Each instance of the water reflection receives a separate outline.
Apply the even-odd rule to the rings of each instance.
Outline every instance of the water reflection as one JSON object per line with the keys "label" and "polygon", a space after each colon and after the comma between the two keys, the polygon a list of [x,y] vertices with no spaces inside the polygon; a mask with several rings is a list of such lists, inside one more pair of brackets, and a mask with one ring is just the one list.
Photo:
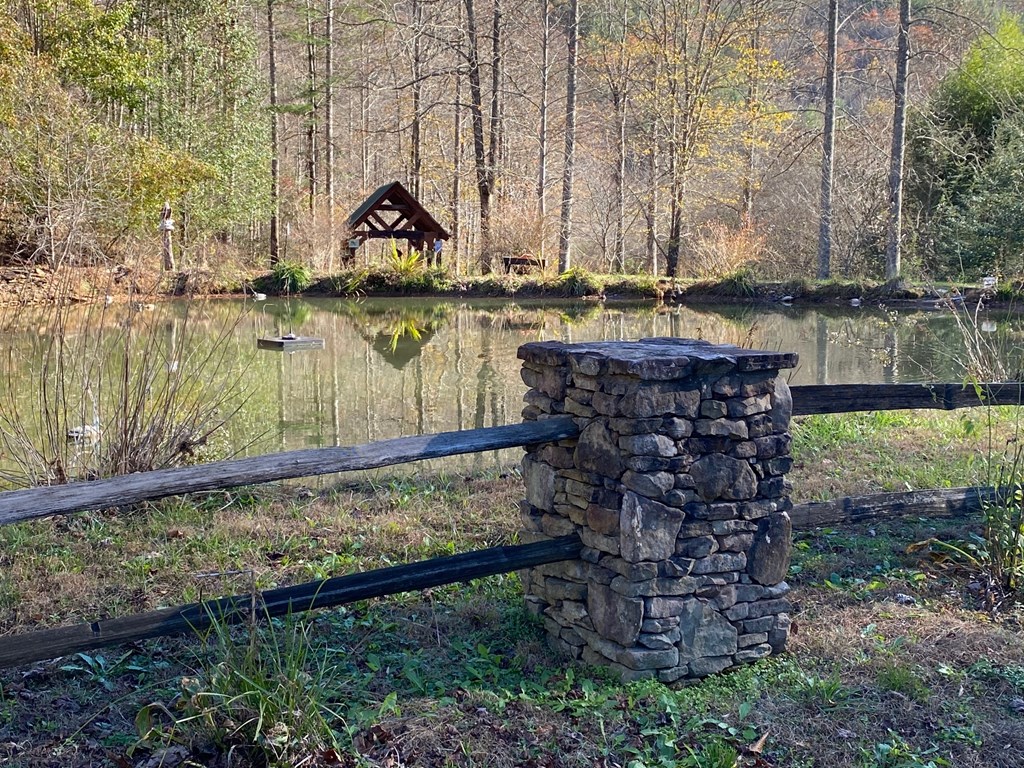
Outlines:
{"label": "water reflection", "polygon": [[[891,313],[879,310],[813,308],[603,306],[593,303],[531,305],[500,300],[473,302],[374,299],[361,301],[273,299],[263,303],[216,300],[188,310],[180,303],[161,304],[132,332],[148,334],[166,350],[178,350],[187,335],[193,356],[216,349],[247,389],[247,405],[229,422],[230,444],[249,453],[314,446],[355,444],[406,435],[518,422],[524,391],[516,349],[527,341],[556,339],[568,342],[671,336],[797,352],[801,362],[790,378],[794,384],[959,380],[970,357],[963,343],[964,333],[950,314],[937,312]],[[39,375],[48,345],[46,313],[19,313],[6,315],[0,384],[27,413],[39,407]],[[1009,360],[1020,343],[1019,322],[992,313],[984,319],[994,330],[977,331]],[[324,338],[326,348],[289,353],[256,351],[256,338],[291,333]],[[70,319],[69,331],[114,336],[124,326],[127,308],[114,308],[98,322],[95,307],[90,321]]]}

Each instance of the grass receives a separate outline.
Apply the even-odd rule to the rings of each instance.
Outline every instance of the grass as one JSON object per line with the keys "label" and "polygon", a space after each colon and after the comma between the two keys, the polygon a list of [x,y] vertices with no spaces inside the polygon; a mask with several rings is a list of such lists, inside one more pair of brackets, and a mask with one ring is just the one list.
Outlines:
{"label": "grass", "polygon": [[[546,648],[543,629],[524,610],[514,574],[279,621],[274,631],[242,627],[213,634],[206,643],[165,638],[0,672],[0,761],[10,765],[200,765],[489,766],[755,766],[837,768],[848,766],[1015,766],[1024,763],[1024,641],[1018,612],[984,613],[964,573],[906,550],[914,542],[964,531],[962,521],[912,519],[798,533],[790,576],[799,609],[789,654],[678,690],[648,682],[623,686],[594,669],[566,665]],[[0,528],[0,630],[5,633],[140,611],[203,597],[305,580],[515,541],[522,481],[513,470],[501,475],[375,476],[319,493],[295,486],[249,489],[151,505],[126,513],[96,513]],[[795,424],[794,497],[801,499],[901,488],[907,483],[962,485],[980,478],[976,454],[982,436],[964,412],[812,417]]]}

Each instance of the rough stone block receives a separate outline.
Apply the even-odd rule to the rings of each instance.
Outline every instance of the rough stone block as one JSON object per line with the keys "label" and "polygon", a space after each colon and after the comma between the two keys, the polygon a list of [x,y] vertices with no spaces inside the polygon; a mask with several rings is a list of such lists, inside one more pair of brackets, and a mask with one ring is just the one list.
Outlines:
{"label": "rough stone block", "polygon": [[691,474],[685,473],[678,473],[675,477],[674,487],[677,489],[686,490],[691,490],[695,488],[695,481]]}
{"label": "rough stone block", "polygon": [[742,618],[756,618],[776,614],[787,614],[791,608],[790,602],[784,598],[770,600],[765,600],[744,604],[749,606],[749,612]]}
{"label": "rough stone block", "polygon": [[757,485],[759,497],[770,499],[774,499],[783,496],[786,492],[786,488],[785,479],[781,475],[760,481]]}
{"label": "rough stone block", "polygon": [[[591,406],[599,413],[606,416],[613,417],[618,415],[619,411],[619,404],[621,401],[621,396],[613,395],[602,392],[594,392],[591,401]],[[616,429],[613,425],[612,429]]]}
{"label": "rough stone block", "polygon": [[554,497],[555,470],[550,466],[544,463],[536,461],[528,457],[524,457],[521,464],[526,500],[534,507],[541,510],[551,511],[553,507]]}
{"label": "rough stone block", "polygon": [[638,419],[614,418],[609,419],[609,428],[620,435],[633,435],[660,432],[662,423],[662,418]]}
{"label": "rough stone block", "polygon": [[766,643],[738,651],[734,656],[736,663],[749,663],[769,656],[772,652],[772,646]]}
{"label": "rough stone block", "polygon": [[735,626],[718,611],[703,601],[692,598],[684,604],[680,615],[682,636],[679,642],[680,657],[685,660],[693,660],[711,657],[729,656],[736,652],[738,633]]}
{"label": "rough stone block", "polygon": [[668,559],[674,554],[676,537],[678,537],[683,518],[680,510],[661,504],[628,491],[623,498],[620,514],[620,537],[622,557],[631,562],[664,560]]}
{"label": "rough stone block", "polygon": [[738,505],[734,503],[716,503],[707,505],[706,518],[711,521],[730,520],[734,520],[740,517]]}
{"label": "rough stone block", "polygon": [[726,401],[727,405],[728,415],[733,418],[739,418],[746,417],[767,412],[771,407],[771,399],[769,395],[763,395],[756,397],[749,397],[741,399],[737,398],[731,398]]}
{"label": "rough stone block", "polygon": [[531,389],[524,395],[524,400],[528,405],[533,406],[546,413],[554,413],[553,405],[555,401],[537,390]]}
{"label": "rough stone block", "polygon": [[666,633],[679,627],[680,621],[678,617],[674,616],[660,619],[645,618],[641,626],[641,632],[655,634]]}
{"label": "rough stone block", "polygon": [[[678,641],[680,637],[665,633],[657,634],[649,634],[641,633],[638,637],[637,643],[647,649],[656,650],[661,650],[674,649],[675,645]],[[680,634],[677,627],[676,635]]]}
{"label": "rough stone block", "polygon": [[629,393],[625,394],[620,404],[620,411],[626,418],[649,418],[666,415],[690,418],[696,417],[701,396],[698,390],[681,390],[675,385],[645,384],[633,387]]}
{"label": "rough stone block", "polygon": [[754,473],[746,462],[719,454],[710,454],[699,459],[690,467],[689,474],[694,477],[696,493],[705,501],[712,501],[720,499],[731,500],[744,500],[753,498],[757,491],[757,482]]}
{"label": "rough stone block", "polygon": [[693,572],[696,575],[741,571],[747,566],[747,555],[742,552],[719,552],[697,560]]}
{"label": "rough stone block", "polygon": [[567,398],[564,402],[564,411],[569,414],[585,418],[591,418],[597,415],[597,411],[591,406],[583,404],[572,398]]}
{"label": "rough stone block", "polygon": [[575,466],[590,472],[600,473],[616,479],[620,477],[624,469],[621,453],[612,434],[601,420],[596,420],[585,427],[579,437],[574,457]]}
{"label": "rough stone block", "polygon": [[627,683],[654,678],[657,674],[656,670],[634,670],[614,661],[586,646],[582,652],[582,660],[589,665],[606,668],[618,677],[623,683]]}
{"label": "rough stone block", "polygon": [[541,528],[545,535],[554,538],[571,535],[577,532],[577,527],[568,519],[559,515],[545,514],[541,521]]}
{"label": "rough stone block", "polygon": [[767,459],[790,454],[791,438],[788,434],[781,434],[777,435],[770,435],[752,440],[757,448],[757,457],[763,459]]}
{"label": "rough stone block", "polygon": [[717,419],[724,418],[727,414],[727,406],[725,402],[720,400],[705,399],[701,402],[700,411],[701,416],[708,419]]}
{"label": "rough stone block", "polygon": [[587,507],[585,514],[585,521],[587,526],[597,533],[605,535],[614,536],[619,533],[620,513],[619,509],[610,509],[596,504],[592,504]]}
{"label": "rough stone block", "polygon": [[599,561],[599,565],[623,577],[629,581],[640,582],[658,578],[659,573],[658,562],[643,562],[633,563],[618,557],[605,556]]}
{"label": "rough stone block", "polygon": [[573,449],[552,445],[545,445],[536,455],[538,460],[551,466],[558,469],[567,469],[573,467]]}
{"label": "rough stone block", "polygon": [[638,473],[627,469],[623,474],[621,480],[624,486],[637,493],[648,498],[660,498],[674,487],[674,476],[667,472]]}
{"label": "rough stone block", "polygon": [[772,397],[772,408],[771,415],[773,430],[778,433],[786,432],[789,428],[793,407],[791,391],[787,381],[781,377],[776,380]]}
{"label": "rough stone block", "polygon": [[713,674],[717,674],[735,665],[732,656],[723,656],[715,658],[706,658],[696,659],[690,662],[689,667],[689,677],[702,678]]}
{"label": "rough stone block", "polygon": [[624,576],[616,576],[611,580],[610,588],[625,596],[632,597],[665,595],[668,596],[693,594],[699,585],[697,580],[691,577],[669,578],[661,578],[648,581],[638,582],[629,581]]}
{"label": "rough stone block", "polygon": [[712,536],[701,536],[689,538],[681,538],[677,540],[675,550],[677,556],[688,558],[702,558],[714,553],[718,550],[718,544],[716,539]]}
{"label": "rough stone block", "polygon": [[675,440],[680,440],[689,437],[693,432],[693,423],[688,419],[673,417],[664,418],[660,431]]}
{"label": "rough stone block", "polygon": [[[751,533],[735,533],[724,536],[719,539],[719,546],[722,551],[731,552],[745,552],[749,550],[754,540],[754,535]],[[749,566],[749,556],[748,558],[748,568]]]}
{"label": "rough stone block", "polygon": [[768,632],[761,632],[759,633],[743,634],[738,637],[738,648],[743,649],[751,646],[763,644],[768,642]]}
{"label": "rough stone block", "polygon": [[620,540],[618,536],[606,536],[585,527],[578,530],[578,533],[584,545],[607,554],[620,555]]}
{"label": "rough stone block", "polygon": [[780,653],[784,651],[791,625],[791,620],[788,613],[781,613],[776,616],[776,622],[772,628],[768,631],[768,641],[774,653]]}
{"label": "rough stone block", "polygon": [[760,522],[749,553],[747,571],[753,580],[763,585],[773,585],[783,581],[788,572],[792,547],[792,524],[788,514],[784,512],[763,518]]}
{"label": "rough stone block", "polygon": [[621,450],[629,454],[640,456],[672,457],[677,453],[675,441],[669,436],[648,433],[646,434],[627,435],[619,438],[618,444]]}
{"label": "rough stone block", "polygon": [[586,599],[588,589],[586,584],[578,583],[561,579],[551,578],[546,579],[546,588],[547,596],[552,600],[562,600],[581,601]]}
{"label": "rough stone block", "polygon": [[729,455],[739,459],[747,459],[755,457],[757,453],[757,446],[752,442],[748,440],[733,445],[729,452]]}
{"label": "rough stone block", "polygon": [[590,585],[587,597],[587,612],[598,635],[627,647],[634,644],[639,633],[644,616],[644,603],[642,599],[623,596],[603,585]]}
{"label": "rough stone block", "polygon": [[700,419],[695,424],[695,432],[701,436],[715,436],[726,437],[733,440],[746,440],[748,436],[747,424],[741,420],[718,419]]}
{"label": "rough stone block", "polygon": [[645,599],[645,617],[652,619],[663,619],[674,618],[679,619],[685,608],[689,603],[690,598],[666,596],[656,596]]}
{"label": "rough stone block", "polygon": [[753,619],[749,619],[742,621],[742,629],[744,633],[767,633],[776,627],[777,615],[772,615]]}
{"label": "rough stone block", "polygon": [[[712,523],[707,521],[694,520],[687,517],[685,522],[680,526],[679,535],[680,540],[690,538],[709,535],[713,533]],[[689,515],[689,507],[692,505],[687,505],[687,515]]]}
{"label": "rough stone block", "polygon": [[765,587],[755,584],[741,584],[736,586],[737,602],[751,602],[765,597]]}
{"label": "rough stone block", "polygon": [[673,459],[651,456],[630,456],[625,459],[625,464],[628,469],[638,473],[666,472],[671,470],[673,463]]}
{"label": "rough stone block", "polygon": [[658,575],[662,578],[678,578],[688,576],[693,572],[696,562],[694,559],[688,558],[676,557],[670,559],[657,562]]}

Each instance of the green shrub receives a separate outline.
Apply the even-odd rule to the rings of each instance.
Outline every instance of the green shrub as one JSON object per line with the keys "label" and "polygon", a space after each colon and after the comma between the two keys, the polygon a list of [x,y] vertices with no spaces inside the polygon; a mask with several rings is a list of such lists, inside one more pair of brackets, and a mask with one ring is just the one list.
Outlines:
{"label": "green shrub", "polygon": [[565,295],[572,297],[578,297],[601,294],[603,288],[602,284],[598,278],[583,268],[574,267],[561,274],[559,278],[559,282]]}
{"label": "green shrub", "polygon": [[275,264],[271,276],[272,283],[277,290],[288,293],[300,293],[311,285],[313,277],[312,269],[296,261],[283,260]]}

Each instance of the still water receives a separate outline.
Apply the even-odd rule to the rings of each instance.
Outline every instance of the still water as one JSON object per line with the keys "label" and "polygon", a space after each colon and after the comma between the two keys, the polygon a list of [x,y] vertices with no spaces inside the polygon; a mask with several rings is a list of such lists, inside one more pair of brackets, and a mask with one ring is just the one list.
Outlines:
{"label": "still water", "polygon": [[[667,307],[584,304],[530,304],[501,301],[371,300],[274,300],[263,302],[219,300],[190,305],[170,302],[133,311],[128,306],[84,307],[63,317],[66,397],[85,425],[106,423],[118,405],[105,398],[94,381],[128,375],[133,366],[153,365],[154,349],[160,365],[204,387],[202,397],[223,396],[230,451],[251,454],[308,447],[358,444],[393,437],[519,422],[524,390],[515,351],[522,343],[538,340],[584,341],[630,339],[657,336],[687,337],[798,353],[800,362],[789,378],[793,384],[960,380],[966,358],[964,332],[950,311],[888,311],[877,309],[723,306]],[[45,401],[43,381],[52,393],[54,368],[53,315],[43,311],[3,315],[0,409],[30,417]],[[992,313],[972,328],[983,342],[1009,348],[1016,345],[1016,320]],[[289,333],[323,338],[325,348],[288,353],[257,349],[257,339]],[[232,381],[240,382],[245,397],[237,399]],[[149,362],[136,362],[142,348]],[[135,346],[126,355],[126,337]]]}

